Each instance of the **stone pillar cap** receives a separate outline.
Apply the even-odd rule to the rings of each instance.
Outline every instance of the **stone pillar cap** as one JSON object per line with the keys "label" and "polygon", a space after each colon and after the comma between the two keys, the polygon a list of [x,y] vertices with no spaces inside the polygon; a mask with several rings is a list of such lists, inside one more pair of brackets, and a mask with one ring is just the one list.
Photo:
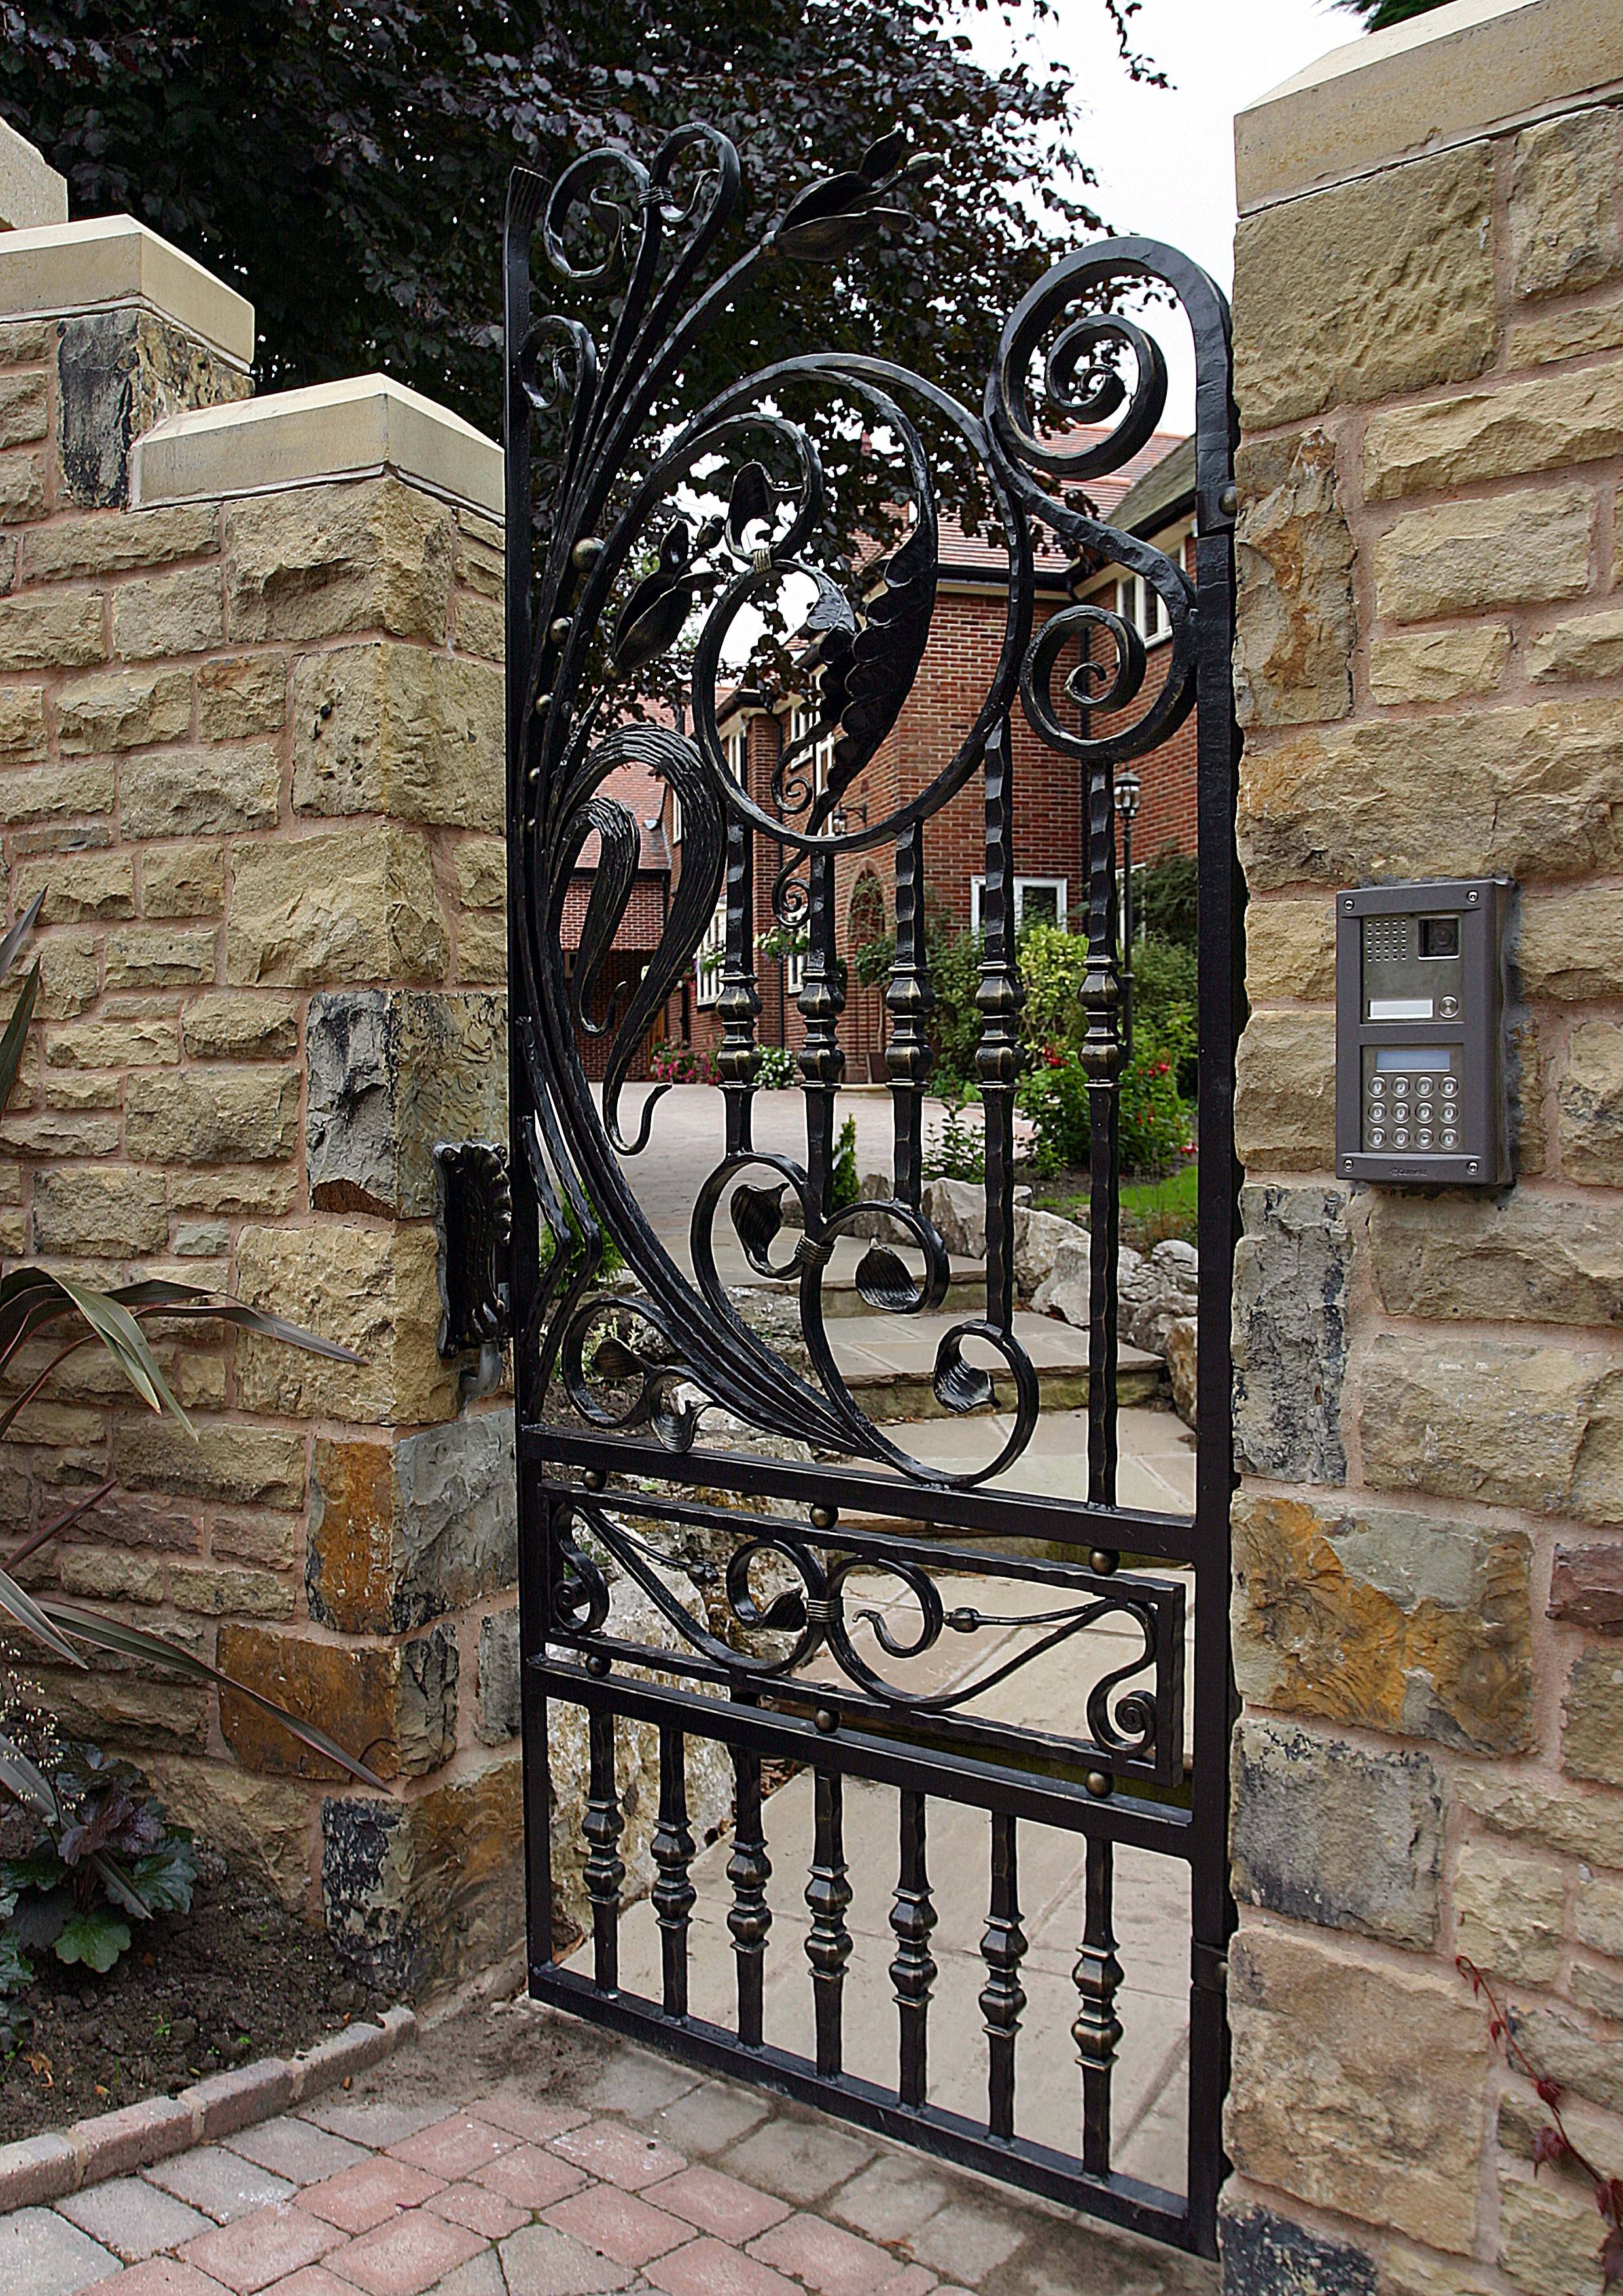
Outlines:
{"label": "stone pillar cap", "polygon": [[246,369],[252,360],[255,342],[254,307],[217,277],[135,218],[122,216],[49,224],[0,234],[0,319],[75,314],[130,304],[144,305]]}
{"label": "stone pillar cap", "polygon": [[500,517],[503,506],[502,448],[455,413],[389,377],[376,373],[234,403],[184,411],[146,432],[135,448],[134,501],[141,506],[196,499],[217,499],[388,472],[442,496]]}
{"label": "stone pillar cap", "polygon": [[1623,10],[1615,0],[1453,0],[1451,4],[1338,47],[1236,115],[1236,192],[1241,214],[1560,111],[1623,90]]}
{"label": "stone pillar cap", "polygon": [[40,151],[8,123],[0,119],[0,229],[15,230],[66,222],[68,213],[67,180],[47,163]]}

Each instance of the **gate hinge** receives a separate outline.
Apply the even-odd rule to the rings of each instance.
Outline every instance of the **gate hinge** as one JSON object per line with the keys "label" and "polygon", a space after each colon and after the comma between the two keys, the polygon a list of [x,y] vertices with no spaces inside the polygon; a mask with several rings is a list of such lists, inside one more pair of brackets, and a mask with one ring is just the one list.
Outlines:
{"label": "gate hinge", "polygon": [[439,1143],[432,1151],[440,1183],[439,1271],[443,1311],[437,1346],[443,1358],[474,1349],[496,1352],[512,1338],[512,1211],[506,1146],[487,1142]]}

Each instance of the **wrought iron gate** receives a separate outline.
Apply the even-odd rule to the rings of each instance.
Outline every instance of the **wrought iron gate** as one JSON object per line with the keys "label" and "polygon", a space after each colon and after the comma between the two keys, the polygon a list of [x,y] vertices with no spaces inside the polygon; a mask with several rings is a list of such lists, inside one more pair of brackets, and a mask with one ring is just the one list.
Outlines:
{"label": "wrought iron gate", "polygon": [[[745,277],[845,255],[915,171],[903,137],[805,193],[706,284],[706,266],[738,205],[740,165],[730,142],[702,126],[672,134],[645,168],[622,152],[587,154],[551,189],[520,171],[505,238],[512,1328],[515,1335],[531,1988],[537,1996],[705,2064],[1200,2252],[1213,2252],[1225,2068],[1232,1092],[1239,999],[1231,680],[1234,506],[1226,307],[1196,266],[1161,245],[1113,240],[1068,256],[1028,294],[1009,320],[980,413],[883,360],[846,354],[780,359],[684,416],[672,392],[690,347]],[[1199,734],[1200,1268],[1198,1492],[1193,1515],[1117,1505],[1119,1019],[1112,775],[1194,711]],[[1084,1054],[1092,1116],[1086,1502],[1044,1493],[1038,1378],[1015,1325],[1015,1091],[1021,1066],[1012,784],[1015,712],[1078,777],[1087,908]],[[925,893],[932,823],[955,798],[984,825],[978,1061],[985,1125],[985,1305],[945,1320],[930,1384],[947,1423],[985,1426],[983,1456],[914,1456],[928,1443],[865,1412],[840,1361],[832,1272],[854,1259],[857,1300],[872,1314],[937,1316],[949,1300],[950,1255],[922,1206],[922,1114],[931,1002]],[[1112,2165],[1112,2079],[1122,2029],[1117,1852],[1153,1851],[1187,1871],[1191,2034],[1186,2191],[1152,2186]],[[928,787],[844,802],[895,725],[922,658],[937,599],[939,454],[964,456],[1009,562],[1006,626],[971,723]],[[725,914],[720,976],[725,1140],[692,1176],[691,1263],[656,1234],[635,1191],[658,1147],[660,1094],[626,1115],[626,1080]],[[849,857],[894,852],[895,952],[885,990],[895,1184],[888,1201],[840,1202],[835,1186]],[[1121,290],[1175,299],[1193,333],[1198,371],[1195,570],[1113,530],[1078,491],[1121,467],[1152,433],[1167,392],[1161,354],[1120,308]],[[1059,1828],[1075,1846],[1074,2128],[1039,2137],[1023,2125],[1021,1846],[1031,1828]],[[855,1879],[843,1848],[851,1792],[894,1797],[896,1874],[884,1883],[896,2021],[894,2074],[867,2075],[843,2021]],[[804,738],[790,742],[764,792],[729,755],[717,722],[730,638],[791,590],[806,603],[782,658],[799,682]],[[756,1148],[758,880],[803,943],[802,1156]],[[813,2041],[804,2051],[775,2038],[766,2005],[774,1923],[764,1791],[795,1765],[812,1773],[804,1903]],[[984,2112],[948,2109],[928,2054],[938,1913],[984,1887]],[[639,825],[603,784],[629,766],[668,784],[680,808],[682,858],[657,952],[638,983],[602,1000],[596,988],[633,892]],[[704,2013],[690,1997],[697,1765],[729,1770],[726,1929],[734,1964],[725,2013]],[[657,1812],[647,1845],[659,1976],[622,1983],[628,1746],[657,1753]],[[1039,619],[1036,552],[1139,574],[1163,603],[1158,688],[1130,620],[1097,603],[1059,603]],[[550,1760],[573,1747],[586,1775],[581,1850],[591,1936],[555,1932]],[[893,547],[840,554],[840,502],[824,482],[831,439],[881,458]],[[991,1691],[1057,1645],[1073,1652],[1077,1706],[1041,1732],[988,1710]],[[948,1805],[984,1816],[984,1877],[927,1868],[931,1822]],[[602,296],[604,340],[577,316],[532,306],[531,245],[538,235],[560,294]],[[918,1669],[946,1637],[999,1636],[998,1655],[944,1687]],[[586,1080],[584,1037],[610,1039],[600,1094]],[[725,1277],[730,1253],[758,1289],[747,1315]],[[1185,1751],[1185,1628],[1193,1621],[1193,1734]]]}

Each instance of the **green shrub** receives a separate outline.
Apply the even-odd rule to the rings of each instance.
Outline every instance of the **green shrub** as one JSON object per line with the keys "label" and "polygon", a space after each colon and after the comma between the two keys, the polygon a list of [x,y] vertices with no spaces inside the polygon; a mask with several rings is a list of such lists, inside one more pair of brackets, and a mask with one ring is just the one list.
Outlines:
{"label": "green shrub", "polygon": [[1195,859],[1168,844],[1140,872],[1135,869],[1135,922],[1150,937],[1195,949],[1198,939],[1198,865]]}
{"label": "green shrub", "polygon": [[848,1116],[842,1125],[836,1142],[831,1188],[832,1207],[836,1212],[859,1201],[860,1183],[857,1162],[857,1131],[855,1117]]}
{"label": "green shrub", "polygon": [[[1119,1120],[1119,1162],[1123,1175],[1153,1180],[1177,1170],[1185,1160],[1192,1136],[1191,1113],[1177,1088],[1177,1070],[1193,1047],[1193,1023],[1185,1013],[1177,1013],[1156,1027],[1137,1029],[1134,1054],[1121,1072]],[[1086,1167],[1090,1147],[1089,1090],[1078,1054],[1070,1045],[1055,1043],[1045,1047],[1021,1081],[1017,1095],[1020,1110],[1035,1122],[1037,1133],[1031,1160],[1038,1175]]]}
{"label": "green shrub", "polygon": [[939,1133],[932,1135],[924,1146],[922,1160],[922,1174],[926,1181],[939,1178],[985,1185],[985,1139],[982,1126],[969,1122],[962,1103],[949,1108]]}
{"label": "green shrub", "polygon": [[758,1088],[771,1091],[792,1088],[799,1081],[799,1070],[795,1054],[785,1046],[763,1046],[758,1049],[755,1082]]}

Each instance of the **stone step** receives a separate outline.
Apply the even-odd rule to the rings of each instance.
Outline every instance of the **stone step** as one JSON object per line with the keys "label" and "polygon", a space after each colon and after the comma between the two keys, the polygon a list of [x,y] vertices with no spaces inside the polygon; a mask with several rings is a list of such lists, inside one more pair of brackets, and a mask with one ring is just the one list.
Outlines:
{"label": "stone step", "polygon": [[[866,1311],[831,1319],[830,1340],[842,1376],[869,1416],[880,1423],[965,1415],[947,1412],[934,1392],[932,1376],[939,1343],[962,1316],[949,1311],[914,1316],[883,1316]],[[1084,1409],[1088,1400],[1089,1357],[1087,1334],[1050,1317],[1017,1312],[1013,1331],[1037,1371],[1042,1407],[1048,1412]],[[1118,1354],[1118,1394],[1122,1404],[1148,1403],[1161,1386],[1162,1366],[1160,1357],[1123,1345]],[[985,1365],[993,1380],[995,1410],[1008,1412],[1015,1406],[1013,1376],[996,1361],[989,1347],[971,1347],[972,1360]]]}

